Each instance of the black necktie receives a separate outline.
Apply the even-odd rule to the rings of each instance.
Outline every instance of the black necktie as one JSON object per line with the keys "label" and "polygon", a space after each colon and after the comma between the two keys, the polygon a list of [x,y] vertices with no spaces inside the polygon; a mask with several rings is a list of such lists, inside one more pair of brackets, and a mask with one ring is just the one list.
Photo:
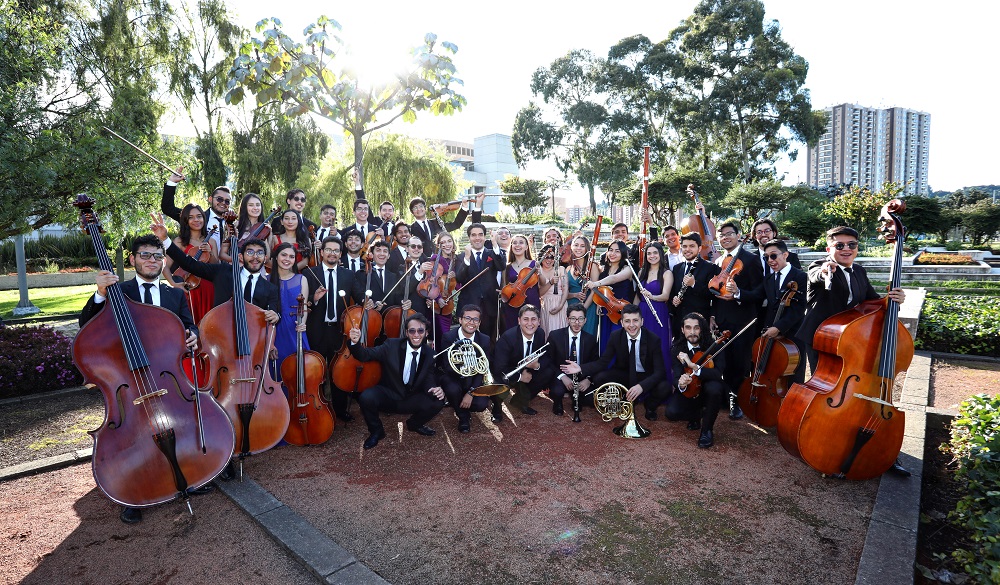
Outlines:
{"label": "black necktie", "polygon": [[318,239],[321,243],[325,237],[327,232],[327,228],[323,228],[320,230],[320,234]]}
{"label": "black necktie", "polygon": [[526,347],[524,357],[526,357],[531,354],[531,348],[532,340],[527,340],[526,345]]}
{"label": "black necktie", "polygon": [[252,303],[252,297],[253,283],[254,275],[250,274],[248,278],[245,286],[243,295],[245,302]]}
{"label": "black necktie", "polygon": [[411,381],[415,379],[417,366],[418,354],[418,350],[412,351],[412,356],[409,369],[409,375],[407,380],[404,380],[404,384],[410,385]]}
{"label": "black necktie", "polygon": [[327,321],[336,321],[336,299],[335,295],[336,291],[336,287],[334,281],[334,269],[328,269],[327,290],[326,296],[327,300]]}
{"label": "black necktie", "polygon": [[153,303],[154,305],[152,296],[151,291],[153,284],[149,283],[144,283],[142,286],[144,287],[143,298],[143,303],[152,305]]}
{"label": "black necktie", "polygon": [[848,275],[849,285],[851,293],[851,302],[852,306],[860,302],[860,287],[858,282],[858,278],[854,276],[852,267],[845,267],[844,270]]}
{"label": "black necktie", "polygon": [[579,356],[577,348],[577,336],[573,336],[571,345],[570,354],[572,360],[579,363]]}
{"label": "black necktie", "polygon": [[357,263],[357,259],[352,259],[352,271],[355,271],[355,273],[358,269]]}
{"label": "black necktie", "polygon": [[380,285],[383,293],[385,292],[385,283],[384,279],[383,270],[380,266],[378,269],[377,267],[378,276]]}
{"label": "black necktie", "polygon": [[631,387],[635,384],[636,374],[636,339],[630,339],[629,362],[629,382]]}

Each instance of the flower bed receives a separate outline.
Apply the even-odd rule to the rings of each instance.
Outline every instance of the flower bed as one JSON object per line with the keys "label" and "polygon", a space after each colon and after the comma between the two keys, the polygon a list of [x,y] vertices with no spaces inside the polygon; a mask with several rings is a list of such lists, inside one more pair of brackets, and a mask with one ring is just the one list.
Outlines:
{"label": "flower bed", "polygon": [[918,255],[914,260],[914,265],[973,265],[978,264],[971,256],[962,254],[934,253],[925,252]]}
{"label": "flower bed", "polygon": [[967,295],[944,295],[936,293],[928,293],[920,316],[919,329],[915,345],[916,349],[983,356],[1000,357],[1000,305],[991,297]]}
{"label": "flower bed", "polygon": [[0,399],[59,389],[82,384],[82,376],[72,362],[72,340],[64,335],[46,326],[35,327],[12,327],[0,328],[0,347],[5,348],[0,361]]}

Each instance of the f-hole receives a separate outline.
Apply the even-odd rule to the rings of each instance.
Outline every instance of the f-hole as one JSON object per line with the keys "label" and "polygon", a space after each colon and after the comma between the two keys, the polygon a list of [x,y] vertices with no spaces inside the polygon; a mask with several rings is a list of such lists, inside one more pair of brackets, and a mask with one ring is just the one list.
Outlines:
{"label": "f-hole", "polygon": [[846,396],[848,388],[849,383],[853,380],[856,382],[860,382],[860,378],[857,374],[848,376],[843,385],[841,391],[840,397],[838,402],[835,405],[832,398],[827,398],[826,401],[829,407],[834,408],[838,408],[844,403]]}

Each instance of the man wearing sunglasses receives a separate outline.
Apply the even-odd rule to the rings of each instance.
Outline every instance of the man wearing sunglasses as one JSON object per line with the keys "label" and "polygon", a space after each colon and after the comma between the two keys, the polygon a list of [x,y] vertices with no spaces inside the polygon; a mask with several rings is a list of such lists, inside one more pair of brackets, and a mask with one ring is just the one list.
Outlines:
{"label": "man wearing sunglasses", "polygon": [[[210,231],[214,227],[219,227],[218,231],[209,238],[215,242],[217,249],[221,249],[221,234],[225,233],[225,227],[222,217],[230,209],[233,199],[229,188],[225,186],[218,186],[208,197],[207,214],[205,218],[205,228]],[[164,186],[161,198],[161,212],[166,216],[180,223],[180,214],[182,210],[175,205],[175,198],[177,185],[186,178],[182,173],[183,167],[178,167],[176,171],[170,176]]]}
{"label": "man wearing sunglasses", "polygon": [[412,315],[405,322],[405,338],[389,339],[381,345],[374,347],[366,347],[360,344],[361,331],[356,327],[349,330],[350,350],[353,356],[362,362],[377,361],[382,365],[380,383],[361,393],[357,399],[370,434],[363,444],[365,449],[373,449],[386,434],[378,412],[406,413],[411,415],[405,424],[408,430],[426,436],[434,436],[435,430],[425,425],[444,407],[445,393],[438,384],[433,351],[424,343],[431,324],[422,315]]}

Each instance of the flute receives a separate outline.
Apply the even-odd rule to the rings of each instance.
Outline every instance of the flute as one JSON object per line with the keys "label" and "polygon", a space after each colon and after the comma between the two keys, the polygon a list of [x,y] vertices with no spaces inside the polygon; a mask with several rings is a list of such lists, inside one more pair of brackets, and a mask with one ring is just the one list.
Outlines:
{"label": "flute", "polygon": [[663,324],[650,298],[649,298],[642,293],[646,290],[637,275],[628,258],[624,258],[632,272],[633,277],[640,290],[640,295],[646,302],[655,319],[662,329]]}

